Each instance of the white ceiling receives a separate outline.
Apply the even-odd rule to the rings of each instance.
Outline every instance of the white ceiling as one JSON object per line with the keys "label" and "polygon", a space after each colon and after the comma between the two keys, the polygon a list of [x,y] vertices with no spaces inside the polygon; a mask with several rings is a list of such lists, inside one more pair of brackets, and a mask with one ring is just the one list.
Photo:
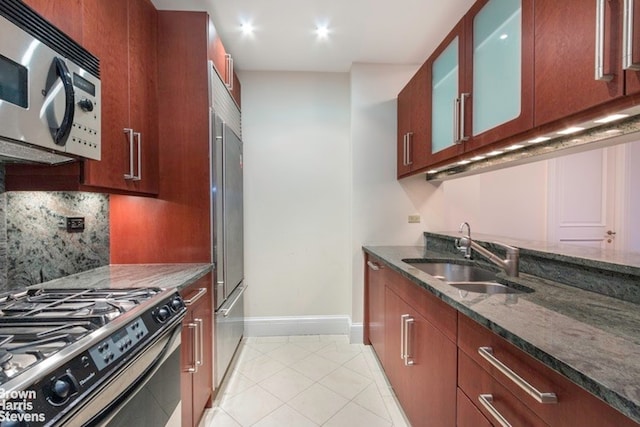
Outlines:
{"label": "white ceiling", "polygon": [[[158,9],[175,10],[205,10],[209,12],[227,50],[234,57],[234,66],[240,70],[309,71],[346,72],[355,63],[419,64],[423,62],[470,7],[475,0],[152,0]],[[327,40],[318,40],[314,32],[316,25],[324,23],[329,26],[330,34]],[[240,29],[241,24],[248,21],[256,28],[253,36],[245,36]]]}

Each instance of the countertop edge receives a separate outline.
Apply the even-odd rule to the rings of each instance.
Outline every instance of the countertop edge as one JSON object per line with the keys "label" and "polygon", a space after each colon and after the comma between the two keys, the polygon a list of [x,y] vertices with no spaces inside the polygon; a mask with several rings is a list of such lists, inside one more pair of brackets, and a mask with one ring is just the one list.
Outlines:
{"label": "countertop edge", "polygon": [[[376,257],[388,267],[413,283],[428,291],[453,308],[489,329],[546,366],[562,375],[569,380],[604,401],[617,410],[640,424],[640,406],[635,402],[622,395],[551,354],[545,351],[523,338],[511,332],[499,324],[491,320],[469,307],[451,298],[428,283],[415,276],[396,265],[393,261],[386,259],[385,254],[376,251],[376,246],[362,246],[363,251]],[[424,248],[415,246],[416,250],[424,252]],[[447,255],[441,255],[444,259]]]}

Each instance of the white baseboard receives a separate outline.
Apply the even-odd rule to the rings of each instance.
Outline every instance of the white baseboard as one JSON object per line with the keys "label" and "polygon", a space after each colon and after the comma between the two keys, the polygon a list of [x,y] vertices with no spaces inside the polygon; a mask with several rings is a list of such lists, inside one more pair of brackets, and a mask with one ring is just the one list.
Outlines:
{"label": "white baseboard", "polygon": [[334,315],[332,316],[290,316],[268,317],[249,317],[245,318],[245,325],[244,335],[248,337],[275,336],[306,335],[350,335],[351,320],[349,316]]}
{"label": "white baseboard", "polygon": [[363,323],[351,323],[350,330],[349,338],[351,344],[361,344],[364,342],[363,329]]}

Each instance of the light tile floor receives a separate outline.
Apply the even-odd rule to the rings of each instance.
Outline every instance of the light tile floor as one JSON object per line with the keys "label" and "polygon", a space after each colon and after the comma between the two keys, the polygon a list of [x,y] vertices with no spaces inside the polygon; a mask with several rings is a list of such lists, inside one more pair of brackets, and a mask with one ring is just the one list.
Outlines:
{"label": "light tile floor", "polygon": [[236,360],[217,394],[213,407],[205,412],[199,427],[308,427],[319,426],[342,427],[409,427],[408,422],[399,406],[376,357],[370,347],[359,344],[349,344],[347,336],[337,335],[310,335],[305,336],[259,337],[245,338],[241,344]]}

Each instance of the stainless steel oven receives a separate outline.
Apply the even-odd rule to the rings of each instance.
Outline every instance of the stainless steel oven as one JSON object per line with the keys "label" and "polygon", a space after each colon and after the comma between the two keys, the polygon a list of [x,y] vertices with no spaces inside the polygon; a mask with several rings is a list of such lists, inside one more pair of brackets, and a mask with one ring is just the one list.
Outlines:
{"label": "stainless steel oven", "polygon": [[131,289],[36,289],[0,296],[0,426],[14,425],[43,426],[179,426],[181,417],[180,392],[180,338],[182,321],[186,313],[186,307],[178,292],[156,288],[135,288]]}
{"label": "stainless steel oven", "polygon": [[79,157],[100,160],[101,154],[100,136],[101,132],[101,92],[99,60],[37,14],[20,0],[3,0],[0,4],[0,98],[0,156],[7,160],[27,160],[48,163],[58,163],[72,160]]}

